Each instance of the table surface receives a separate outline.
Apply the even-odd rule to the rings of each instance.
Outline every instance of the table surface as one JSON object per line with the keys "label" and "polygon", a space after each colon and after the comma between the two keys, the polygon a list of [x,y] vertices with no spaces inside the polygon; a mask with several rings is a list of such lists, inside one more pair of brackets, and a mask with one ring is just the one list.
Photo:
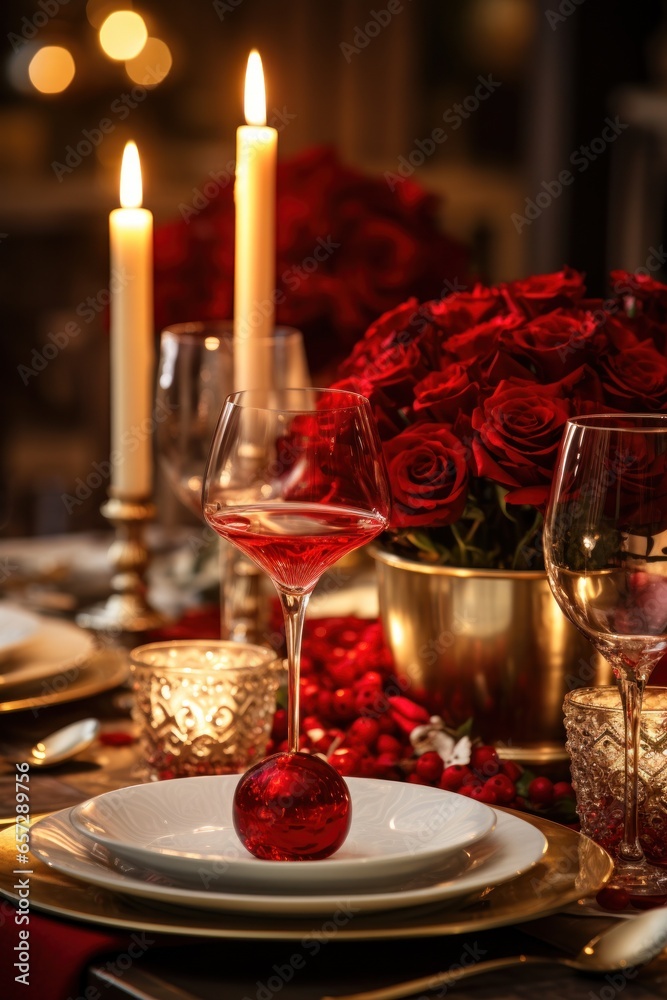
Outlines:
{"label": "table surface", "polygon": [[[118,970],[112,960],[88,968],[89,994],[121,1000],[312,1000],[327,995],[344,994],[441,971],[462,963],[524,952],[530,954],[573,955],[594,935],[610,923],[607,917],[558,916],[526,925],[522,931],[512,928],[442,938],[365,942],[336,940],[335,935],[325,934],[319,942],[254,941],[222,940],[207,943],[193,938],[183,948],[152,946],[128,969]],[[667,997],[667,952],[635,976],[585,977],[559,965],[529,966],[475,978],[426,995],[441,998],[451,989],[460,1000],[522,1000],[538,996],[545,1000],[586,1000],[619,996],[633,1000]],[[39,737],[77,719],[93,715],[102,721],[102,733],[121,730],[134,732],[130,716],[131,696],[127,689],[121,688],[82,701],[3,715],[0,719],[0,825],[13,820],[15,762]],[[138,781],[137,747],[96,744],[75,760],[51,771],[31,771],[31,812],[33,816],[73,805],[92,795]]]}

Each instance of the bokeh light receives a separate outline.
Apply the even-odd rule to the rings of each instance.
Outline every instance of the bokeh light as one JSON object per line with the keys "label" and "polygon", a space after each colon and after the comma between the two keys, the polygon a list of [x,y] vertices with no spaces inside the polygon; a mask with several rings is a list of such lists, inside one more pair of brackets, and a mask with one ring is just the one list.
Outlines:
{"label": "bokeh light", "polygon": [[172,54],[167,44],[159,38],[149,37],[140,54],[133,59],[126,61],[126,69],[129,76],[132,81],[150,88],[160,83],[168,74],[172,65]]}
{"label": "bokeh light", "polygon": [[123,10],[133,10],[133,0],[87,0],[86,9],[86,15],[89,22],[95,29],[99,29],[110,14],[116,11]]}
{"label": "bokeh light", "polygon": [[146,25],[142,17],[138,13],[128,10],[117,10],[106,18],[101,27],[99,33],[100,43],[105,54],[115,60],[131,60],[141,52],[145,45],[148,37]]}
{"label": "bokeh light", "polygon": [[63,92],[71,83],[75,74],[75,62],[69,50],[61,46],[43,46],[36,52],[29,63],[28,72],[31,83],[42,94],[55,94]]}

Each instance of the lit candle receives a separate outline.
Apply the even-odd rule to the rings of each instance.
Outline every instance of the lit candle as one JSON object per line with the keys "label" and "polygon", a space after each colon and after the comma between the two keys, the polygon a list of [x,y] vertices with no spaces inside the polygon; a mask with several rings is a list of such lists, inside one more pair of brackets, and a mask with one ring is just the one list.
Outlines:
{"label": "lit candle", "polygon": [[277,130],[266,125],[266,96],[261,59],[258,52],[252,51],[249,56],[246,75],[244,111],[247,124],[237,129],[235,199],[236,218],[235,226],[234,343],[235,389],[266,388],[270,383],[269,358],[258,349],[257,338],[271,336],[274,328],[275,294],[275,215]]}
{"label": "lit candle", "polygon": [[145,498],[150,496],[152,487],[152,457],[151,452],[153,385],[153,221],[151,212],[142,207],[142,179],[138,151],[135,142],[128,142],[123,155],[120,184],[120,207],[110,213],[111,285],[111,467],[111,493],[120,498]]}

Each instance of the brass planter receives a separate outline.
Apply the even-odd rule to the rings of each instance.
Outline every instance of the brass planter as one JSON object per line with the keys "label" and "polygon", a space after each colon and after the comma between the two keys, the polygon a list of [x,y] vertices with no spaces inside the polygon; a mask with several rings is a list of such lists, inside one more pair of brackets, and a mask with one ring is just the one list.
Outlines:
{"label": "brass planter", "polygon": [[564,616],[551,593],[545,572],[531,571],[475,570],[428,565],[408,560],[374,547],[372,551],[378,574],[380,610],[386,636],[400,675],[410,682],[411,691],[451,725],[458,726],[472,716],[475,733],[486,742],[501,746],[503,756],[534,765],[567,759],[562,707],[565,693],[576,687],[589,687],[612,683],[611,668]]}

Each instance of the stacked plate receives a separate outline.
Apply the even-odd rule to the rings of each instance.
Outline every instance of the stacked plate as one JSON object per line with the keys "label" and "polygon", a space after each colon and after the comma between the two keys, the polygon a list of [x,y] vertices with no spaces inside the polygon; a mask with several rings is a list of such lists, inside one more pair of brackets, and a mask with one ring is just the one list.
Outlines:
{"label": "stacked plate", "polygon": [[244,850],[231,824],[233,796],[239,776],[189,778],[123,788],[96,797],[75,808],[57,813],[37,823],[31,830],[31,851],[43,862],[65,875],[130,896],[158,903],[216,911],[299,917],[332,914],[345,900],[358,914],[467,900],[520,875],[540,861],[548,846],[540,830],[510,813],[499,812],[466,797],[428,787],[370,779],[347,779],[352,799],[352,822],[349,836],[339,853],[323,861],[284,863],[258,860]]}
{"label": "stacked plate", "polygon": [[0,602],[0,711],[17,710],[86,696],[119,683],[124,679],[127,669],[116,654],[98,652],[89,633],[67,621],[41,616],[8,602]]}

